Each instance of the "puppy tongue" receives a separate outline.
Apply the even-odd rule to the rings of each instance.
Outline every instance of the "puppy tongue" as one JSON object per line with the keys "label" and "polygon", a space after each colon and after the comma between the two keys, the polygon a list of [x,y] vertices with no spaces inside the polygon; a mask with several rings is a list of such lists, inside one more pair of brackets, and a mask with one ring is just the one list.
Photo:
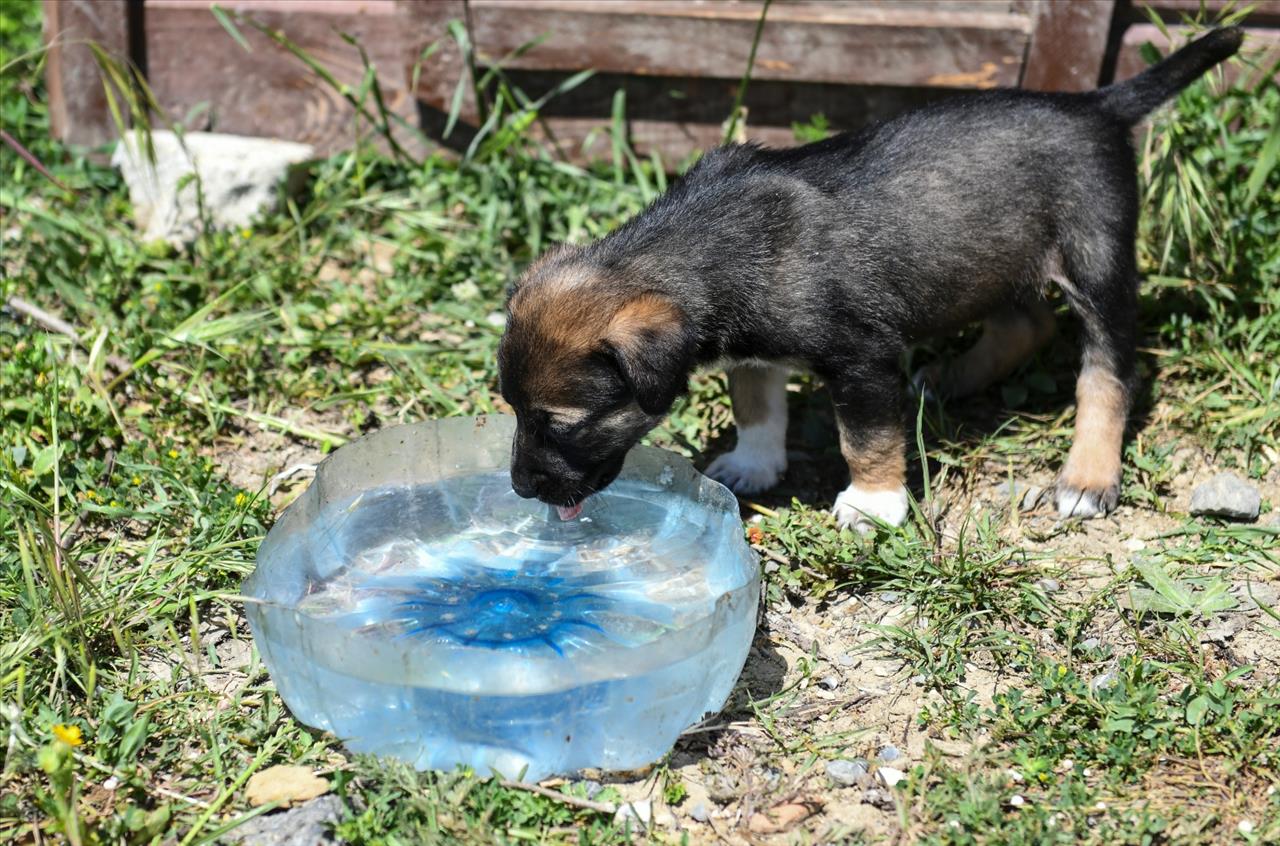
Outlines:
{"label": "puppy tongue", "polygon": [[580,515],[583,508],[583,504],[579,503],[572,506],[557,506],[556,508],[559,518],[563,521],[569,521],[575,519]]}

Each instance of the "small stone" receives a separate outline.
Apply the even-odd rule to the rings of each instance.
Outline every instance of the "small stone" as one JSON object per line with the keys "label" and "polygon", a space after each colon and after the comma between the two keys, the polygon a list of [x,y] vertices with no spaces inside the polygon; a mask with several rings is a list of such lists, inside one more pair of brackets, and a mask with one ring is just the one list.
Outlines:
{"label": "small stone", "polygon": [[102,786],[104,790],[111,791],[115,791],[120,785],[120,780],[117,776],[113,775],[104,781]]}
{"label": "small stone", "polygon": [[907,774],[902,770],[890,767],[881,767],[877,770],[877,774],[882,783],[887,787],[892,788],[907,778]]}
{"label": "small stone", "polygon": [[1261,497],[1257,489],[1233,473],[1227,472],[1216,475],[1208,481],[1196,487],[1192,493],[1190,513],[1199,516],[1215,516],[1229,519],[1251,521],[1256,520],[1259,514],[1261,503]]}
{"label": "small stone", "polygon": [[1094,650],[1100,647],[1100,640],[1097,638],[1088,638],[1080,643],[1080,648],[1087,650]]}
{"label": "small stone", "polygon": [[621,826],[630,821],[634,829],[636,823],[646,828],[653,822],[653,814],[652,801],[647,798],[626,803],[619,807],[614,816],[614,824]]}
{"label": "small stone", "polygon": [[709,811],[704,803],[699,802],[692,807],[689,811],[689,816],[696,821],[703,823],[707,823],[710,817]]}
{"label": "small stone", "polygon": [[712,777],[707,784],[708,798],[717,803],[723,805],[734,801],[742,794],[734,779],[722,774],[717,774]]}
{"label": "small stone", "polygon": [[1021,807],[1027,803],[1024,797],[1019,794],[1014,794],[1010,799],[1010,804],[1014,807]]}
{"label": "small stone", "polygon": [[899,759],[902,755],[897,748],[891,745],[886,745],[880,749],[877,756],[879,760],[888,763]]}
{"label": "small stone", "polygon": [[1014,769],[1010,769],[1006,770],[1007,777],[1014,783],[1020,784],[1025,782],[1024,776],[1018,771]]}
{"label": "small stone", "polygon": [[1116,672],[1108,671],[1094,677],[1089,683],[1090,689],[1094,691],[1106,689],[1114,684],[1117,680]]}
{"label": "small stone", "polygon": [[284,765],[277,765],[254,774],[249,780],[245,789],[245,797],[249,804],[255,807],[266,804],[276,803],[286,807],[313,799],[328,792],[330,785],[328,780],[315,774],[309,767]]}
{"label": "small stone", "polygon": [[888,591],[880,593],[880,597],[881,601],[890,604],[898,602],[899,595],[895,592]]}
{"label": "small stone", "polygon": [[1249,835],[1254,831],[1255,827],[1251,820],[1244,819],[1239,822],[1236,829],[1243,835]]}
{"label": "small stone", "polygon": [[1124,548],[1129,551],[1134,552],[1143,551],[1146,547],[1146,542],[1140,538],[1132,537],[1123,542]]}
{"label": "small stone", "polygon": [[834,690],[838,688],[840,681],[838,677],[834,675],[828,675],[819,680],[818,686],[826,690]]}
{"label": "small stone", "polygon": [[1041,589],[1044,593],[1049,594],[1055,593],[1061,591],[1061,586],[1058,580],[1051,578],[1044,578],[1034,581],[1035,586]]}
{"label": "small stone", "polygon": [[1001,503],[1013,501],[1020,510],[1032,510],[1044,495],[1045,489],[1041,486],[1014,480],[1012,484],[1008,481],[1003,482],[997,487],[996,492],[997,497]]}
{"label": "small stone", "polygon": [[825,766],[825,772],[828,778],[836,784],[843,786],[852,786],[858,783],[867,773],[868,769],[864,762],[844,759],[838,759],[827,762]]}
{"label": "small stone", "polygon": [[853,655],[846,653],[838,657],[837,662],[839,664],[843,667],[853,667],[857,665],[858,661]]}
{"label": "small stone", "polygon": [[893,796],[889,791],[879,787],[870,787],[863,792],[862,799],[863,803],[872,805],[879,808],[887,810],[895,807]]}
{"label": "small stone", "polygon": [[338,796],[328,795],[307,802],[289,810],[260,815],[222,835],[220,842],[239,844],[243,846],[331,846],[337,842],[331,833],[332,827],[342,819],[347,811],[343,802]]}
{"label": "small stone", "polygon": [[603,790],[603,786],[598,781],[592,780],[587,780],[581,783],[585,791],[586,799],[593,800]]}

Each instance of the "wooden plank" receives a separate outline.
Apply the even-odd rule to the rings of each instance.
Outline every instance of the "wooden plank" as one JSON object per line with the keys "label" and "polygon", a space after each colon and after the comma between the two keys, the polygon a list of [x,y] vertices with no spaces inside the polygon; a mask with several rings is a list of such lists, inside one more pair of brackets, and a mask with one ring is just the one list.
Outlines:
{"label": "wooden plank", "polygon": [[[1250,2],[1233,2],[1233,0],[1205,0],[1204,7],[1208,13],[1207,20],[1211,20],[1219,12],[1229,7],[1233,10],[1250,6],[1253,10],[1245,21],[1250,25],[1273,24],[1280,20],[1280,0],[1250,0]],[[1200,12],[1201,0],[1145,0],[1141,5],[1149,8],[1158,13],[1162,20],[1175,23],[1181,21],[1184,16],[1194,19]],[[1134,4],[1129,4],[1129,19],[1137,21],[1147,21],[1148,19],[1143,9]]]}
{"label": "wooden plank", "polygon": [[[1280,61],[1280,30],[1259,28],[1247,28],[1242,54],[1246,55],[1256,67],[1252,69],[1239,62],[1228,62],[1220,66],[1226,80],[1231,81],[1243,76],[1246,85],[1252,86],[1261,81],[1264,75]],[[1149,42],[1158,48],[1163,56],[1170,52],[1170,42],[1155,25],[1147,24],[1134,24],[1125,30],[1117,57],[1115,76],[1116,81],[1131,78],[1149,66],[1141,56],[1141,46]],[[1168,27],[1176,45],[1184,45],[1191,36],[1191,31],[1184,27]]]}
{"label": "wooden plank", "polygon": [[100,146],[114,139],[117,133],[106,99],[99,67],[86,42],[95,42],[118,60],[125,61],[130,57],[129,28],[129,10],[126,0],[44,0],[45,38],[49,45],[47,73],[51,130],[54,136],[71,145],[90,147]]}
{"label": "wooden plank", "polygon": [[[1006,12],[890,5],[796,3],[775,5],[764,28],[754,73],[754,79],[981,88],[1016,84],[1031,27],[1028,16]],[[745,66],[759,11],[757,3],[694,4],[661,0],[641,3],[595,0],[471,0],[475,40],[484,59],[492,62],[549,33],[546,41],[507,63],[508,67],[535,70],[573,70],[591,67],[600,71],[646,75],[736,78]]]}
{"label": "wooden plank", "polygon": [[1100,79],[1115,0],[1098,0],[1069,2],[1045,0],[1038,7],[1021,81],[1023,88],[1044,91],[1086,91],[1096,88]]}
{"label": "wooden plank", "polygon": [[[313,144],[323,156],[355,145],[358,130],[369,138],[371,128],[340,95],[295,56],[249,26],[240,27],[252,50],[247,52],[232,39],[209,11],[210,1],[147,0],[145,17],[150,83],[160,103],[171,117],[181,120],[197,111],[198,119],[188,128],[257,136],[270,136]],[[365,73],[358,48],[342,39],[345,33],[365,48],[377,72],[388,111],[416,124],[416,104],[408,89],[408,71],[424,44],[408,4],[379,0],[316,3],[305,12],[299,6],[261,0],[236,0],[222,4],[280,32],[327,69],[340,83],[358,91]],[[418,154],[425,147],[402,127],[394,133],[401,145]],[[366,109],[377,112],[372,97],[367,97]]]}

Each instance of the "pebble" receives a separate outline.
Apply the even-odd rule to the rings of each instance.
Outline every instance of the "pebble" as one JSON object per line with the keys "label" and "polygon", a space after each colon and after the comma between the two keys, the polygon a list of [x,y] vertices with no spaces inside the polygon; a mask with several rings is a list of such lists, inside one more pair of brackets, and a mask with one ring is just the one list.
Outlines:
{"label": "pebble", "polygon": [[1051,578],[1043,578],[1035,581],[1034,584],[1047,594],[1055,593],[1061,590],[1061,586],[1058,580]]}
{"label": "pebble", "polygon": [[1239,832],[1244,835],[1249,835],[1254,831],[1255,827],[1252,821],[1246,819],[1240,821],[1237,826]]}
{"label": "pebble", "polygon": [[996,489],[996,496],[1002,504],[1014,500],[1020,510],[1029,510],[1034,508],[1043,496],[1045,489],[1041,486],[1022,482],[1015,480],[1011,485],[1009,481],[1002,482]]}
{"label": "pebble", "polygon": [[615,824],[622,825],[629,821],[639,824],[644,827],[648,827],[651,823],[653,818],[652,802],[647,798],[630,802],[619,807],[614,817]]}
{"label": "pebble", "polygon": [[708,822],[710,815],[704,803],[700,802],[692,807],[689,812],[689,816],[696,821],[703,823]]}
{"label": "pebble", "polygon": [[868,770],[866,763],[858,760],[839,759],[826,762],[825,773],[832,782],[842,786],[852,786],[856,784],[867,774]]}
{"label": "pebble", "polygon": [[895,747],[891,745],[885,745],[879,752],[877,756],[880,760],[887,763],[897,760],[901,757],[900,751]]}
{"label": "pebble", "polygon": [[262,814],[222,836],[224,842],[246,846],[333,846],[337,841],[331,834],[333,826],[343,818],[347,810],[342,800],[331,793],[312,800],[288,810]]}
{"label": "pebble", "polygon": [[1006,769],[1006,774],[1010,780],[1017,784],[1021,784],[1025,782],[1025,777],[1018,771],[1014,769]]}
{"label": "pebble", "polygon": [[1019,794],[1014,794],[1010,799],[1010,805],[1017,807],[1021,807],[1026,804],[1026,800]]}
{"label": "pebble", "polygon": [[899,597],[898,593],[889,591],[880,594],[881,601],[889,604],[896,603]]}
{"label": "pebble", "polygon": [[853,655],[847,653],[838,657],[837,662],[844,667],[852,667],[857,665],[858,661]]}
{"label": "pebble", "polygon": [[1095,691],[1105,689],[1116,683],[1117,677],[1113,671],[1109,671],[1094,677],[1089,683],[1090,689]]}
{"label": "pebble", "polygon": [[890,767],[881,767],[877,770],[877,774],[882,783],[887,787],[892,788],[907,778],[907,774],[903,771],[899,769]]}
{"label": "pebble", "polygon": [[1089,650],[1093,650],[1099,648],[1100,644],[1100,640],[1097,638],[1088,638],[1079,644],[1082,649]]}
{"label": "pebble", "polygon": [[883,809],[892,809],[895,805],[892,794],[886,790],[878,787],[871,787],[864,791],[862,797],[862,802]]}
{"label": "pebble", "polygon": [[1234,473],[1226,472],[1217,475],[1193,489],[1190,511],[1193,515],[1217,516],[1235,520],[1252,521],[1258,519],[1261,503],[1261,497],[1257,489]]}
{"label": "pebble", "polygon": [[838,677],[834,675],[828,675],[819,680],[818,685],[822,688],[828,690],[835,690],[839,685],[840,681]]}
{"label": "pebble", "polygon": [[588,780],[582,783],[585,791],[586,799],[592,800],[603,790],[603,786],[599,782],[592,780]]}
{"label": "pebble", "polygon": [[1143,539],[1135,537],[1131,537],[1124,542],[1124,548],[1129,551],[1134,552],[1140,551],[1146,549],[1146,543]]}

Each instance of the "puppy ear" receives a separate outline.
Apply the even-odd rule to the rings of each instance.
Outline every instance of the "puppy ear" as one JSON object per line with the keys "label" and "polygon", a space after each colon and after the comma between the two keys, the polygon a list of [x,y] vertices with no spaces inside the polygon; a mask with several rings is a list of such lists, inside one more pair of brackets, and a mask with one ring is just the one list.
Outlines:
{"label": "puppy ear", "polygon": [[688,320],[683,311],[670,300],[658,294],[646,293],[624,304],[611,320],[604,341],[642,410],[651,415],[662,414],[669,410],[676,397],[686,390],[689,371],[693,363],[695,339]]}

